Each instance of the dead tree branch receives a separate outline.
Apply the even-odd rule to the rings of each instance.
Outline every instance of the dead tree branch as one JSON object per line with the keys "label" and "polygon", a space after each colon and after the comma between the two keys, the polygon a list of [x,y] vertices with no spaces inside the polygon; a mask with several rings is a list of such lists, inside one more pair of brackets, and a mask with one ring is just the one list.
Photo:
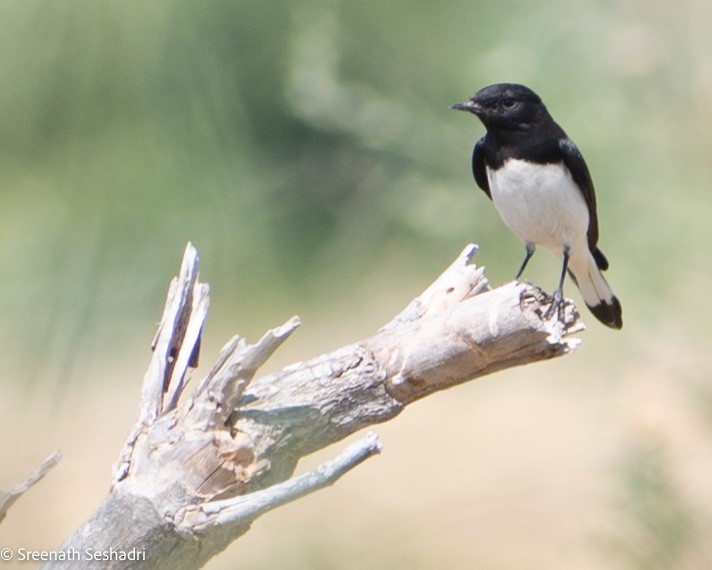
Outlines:
{"label": "dead tree branch", "polygon": [[0,521],[1,523],[10,507],[26,492],[43,478],[52,468],[58,464],[62,457],[61,451],[55,451],[52,455],[45,460],[40,466],[21,483],[12,488],[8,491],[4,491],[0,490]]}
{"label": "dead tree branch", "polygon": [[567,354],[579,341],[565,336],[582,329],[573,303],[566,301],[563,323],[545,314],[551,299],[530,284],[512,283],[491,290],[482,270],[469,262],[477,247],[470,245],[438,279],[373,337],[253,380],[257,370],[300,324],[296,317],[269,331],[254,345],[236,336],[225,345],[212,369],[189,397],[184,394],[190,368],[196,364],[201,334],[208,307],[208,286],[198,280],[198,258],[194,247],[188,245],[179,276],[172,281],[162,320],[153,344],[154,353],[143,384],[137,419],[115,467],[112,489],[96,513],[79,528],[56,553],[66,558],[47,563],[51,568],[198,568],[247,530],[259,515],[332,483],[380,449],[377,437],[371,432],[347,448],[342,454],[311,472],[292,478],[298,459],[368,426],[394,418],[407,404],[432,393],[502,369]]}

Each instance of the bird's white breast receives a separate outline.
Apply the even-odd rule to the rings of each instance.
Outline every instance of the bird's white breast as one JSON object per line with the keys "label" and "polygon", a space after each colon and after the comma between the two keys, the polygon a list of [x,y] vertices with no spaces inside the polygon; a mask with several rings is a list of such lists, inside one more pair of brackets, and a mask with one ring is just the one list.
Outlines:
{"label": "bird's white breast", "polygon": [[564,246],[579,249],[575,246],[585,247],[589,218],[588,209],[582,194],[567,168],[562,164],[534,164],[518,159],[509,159],[497,170],[487,169],[490,191],[495,207],[505,223],[522,241],[547,248],[561,256]]}

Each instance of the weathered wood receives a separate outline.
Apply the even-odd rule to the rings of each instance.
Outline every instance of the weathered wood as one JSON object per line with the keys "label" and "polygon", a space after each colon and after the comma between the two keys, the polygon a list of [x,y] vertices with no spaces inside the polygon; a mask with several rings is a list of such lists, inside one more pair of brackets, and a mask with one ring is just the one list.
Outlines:
{"label": "weathered wood", "polygon": [[52,455],[45,460],[40,466],[21,483],[6,491],[0,490],[0,522],[4,519],[10,507],[26,492],[34,485],[42,479],[52,468],[58,464],[62,457],[61,451],[55,451]]}
{"label": "weathered wood", "polygon": [[254,345],[236,336],[224,346],[213,368],[188,398],[183,395],[188,367],[195,362],[208,303],[208,286],[198,281],[198,255],[189,244],[179,276],[171,284],[164,314],[154,342],[154,354],[145,378],[137,419],[116,465],[111,493],[93,516],[61,547],[64,554],[92,552],[127,556],[133,552],[133,560],[91,560],[83,558],[47,563],[51,568],[197,568],[249,529],[252,522],[264,512],[328,485],[381,449],[376,436],[370,433],[345,450],[339,457],[304,475],[290,479],[300,458],[370,425],[392,419],[408,404],[432,393],[507,367],[553,358],[570,352],[579,341],[563,337],[582,328],[572,302],[566,301],[563,322],[546,316],[551,299],[529,284],[513,283],[491,290],[482,270],[469,262],[477,247],[470,245],[432,285],[372,337],[253,380],[257,370],[300,324],[296,317],[269,331]]}

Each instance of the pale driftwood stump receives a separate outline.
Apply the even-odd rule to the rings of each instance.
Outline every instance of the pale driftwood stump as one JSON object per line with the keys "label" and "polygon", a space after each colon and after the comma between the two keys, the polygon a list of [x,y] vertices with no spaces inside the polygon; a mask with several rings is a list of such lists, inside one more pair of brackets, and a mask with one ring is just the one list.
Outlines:
{"label": "pale driftwood stump", "polygon": [[[431,393],[505,368],[567,354],[579,341],[563,337],[582,328],[573,304],[567,300],[562,323],[545,315],[551,299],[529,284],[513,283],[491,290],[482,270],[469,262],[477,247],[469,245],[452,265],[417,299],[372,337],[254,380],[256,371],[300,323],[296,317],[269,331],[254,345],[236,336],[224,346],[213,368],[189,397],[183,395],[189,367],[195,362],[208,305],[208,286],[198,281],[198,258],[194,247],[188,245],[179,276],[173,280],[144,383],[136,422],[116,465],[110,493],[98,510],[66,541],[57,555],[67,559],[46,563],[51,568],[198,568],[248,530],[252,522],[264,512],[330,484],[381,448],[375,434],[368,433],[333,460],[304,475],[291,478],[299,459],[367,426],[393,418],[408,404]],[[88,559],[87,552],[115,560]]]}

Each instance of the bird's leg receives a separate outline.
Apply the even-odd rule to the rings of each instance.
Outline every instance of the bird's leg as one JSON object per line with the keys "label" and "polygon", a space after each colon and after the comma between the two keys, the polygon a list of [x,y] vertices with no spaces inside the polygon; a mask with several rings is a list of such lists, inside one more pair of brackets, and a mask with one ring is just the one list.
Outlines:
{"label": "bird's leg", "polygon": [[548,317],[556,310],[559,321],[563,321],[563,303],[564,299],[563,292],[563,286],[568,267],[569,258],[571,254],[571,250],[569,246],[565,246],[563,252],[563,265],[559,283],[557,289],[554,291],[552,304],[547,311],[545,316]]}
{"label": "bird's leg", "polygon": [[526,243],[525,246],[526,251],[526,255],[524,260],[520,268],[515,277],[515,280],[518,281],[523,273],[529,261],[533,255],[535,250],[535,245],[530,243]]}

